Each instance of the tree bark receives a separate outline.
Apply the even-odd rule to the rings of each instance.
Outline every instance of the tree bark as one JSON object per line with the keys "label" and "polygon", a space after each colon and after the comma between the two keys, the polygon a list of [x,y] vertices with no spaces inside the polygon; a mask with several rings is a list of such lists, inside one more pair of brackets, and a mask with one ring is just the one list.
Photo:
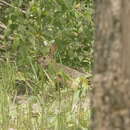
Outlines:
{"label": "tree bark", "polygon": [[91,98],[93,114],[92,117],[92,130],[130,130],[130,0],[95,0],[96,12],[95,18],[96,30],[95,34],[94,59],[95,62],[93,72],[94,76],[93,81],[93,90]]}

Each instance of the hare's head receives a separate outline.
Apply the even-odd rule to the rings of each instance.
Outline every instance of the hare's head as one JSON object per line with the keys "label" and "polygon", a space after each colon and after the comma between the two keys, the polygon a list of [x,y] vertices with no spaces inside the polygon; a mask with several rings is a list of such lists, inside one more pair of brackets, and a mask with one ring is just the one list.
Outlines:
{"label": "hare's head", "polygon": [[40,64],[45,68],[49,67],[48,66],[52,61],[51,57],[47,56],[43,56],[44,57],[40,57],[38,60],[39,65]]}
{"label": "hare's head", "polygon": [[56,46],[58,45],[54,44],[50,47],[49,55],[47,56],[43,56],[39,58],[38,59],[38,63],[40,64],[45,68],[47,68],[50,64],[54,62],[54,56],[56,52],[58,47]]}

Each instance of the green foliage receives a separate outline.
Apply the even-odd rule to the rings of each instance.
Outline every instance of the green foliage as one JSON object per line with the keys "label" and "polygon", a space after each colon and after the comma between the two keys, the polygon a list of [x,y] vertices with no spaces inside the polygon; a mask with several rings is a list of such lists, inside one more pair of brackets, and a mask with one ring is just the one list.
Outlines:
{"label": "green foliage", "polygon": [[13,37],[13,41],[8,40],[3,43],[11,46],[10,51],[11,54],[15,55],[18,65],[25,66],[28,62],[28,57],[37,57],[37,55],[45,55],[47,49],[46,44],[49,45],[55,42],[59,48],[56,57],[58,61],[75,68],[85,68],[85,70],[89,71],[91,66],[91,55],[92,51],[93,33],[93,22],[92,15],[93,11],[92,6],[92,1],[84,0],[85,1],[73,0],[36,0],[38,1],[32,0],[27,1],[25,0],[18,0],[16,1],[12,1],[12,5],[19,8],[13,8],[11,7],[6,10],[6,15],[5,20],[7,24],[7,28],[4,33],[7,40],[9,36]]}
{"label": "green foliage", "polygon": [[[0,128],[6,129],[15,128],[19,130],[33,129],[66,130],[87,130],[90,123],[90,110],[84,103],[86,100],[87,94],[89,90],[88,80],[80,78],[73,81],[72,87],[79,86],[74,89],[66,87],[55,90],[55,77],[52,75],[48,75],[49,71],[44,70],[37,62],[37,57],[42,56],[49,55],[49,47],[55,42],[58,46],[58,50],[54,58],[59,62],[71,67],[84,71],[91,71],[92,55],[93,33],[94,29],[93,18],[93,0],[8,0],[4,1],[0,0],[0,11],[2,15],[0,17],[0,25],[4,25],[4,28],[0,26],[0,43],[0,100]],[[22,99],[22,103],[18,103],[18,99],[19,94],[23,98],[27,97],[26,99]],[[38,113],[33,106],[39,109]],[[64,77],[65,81],[69,78]]]}

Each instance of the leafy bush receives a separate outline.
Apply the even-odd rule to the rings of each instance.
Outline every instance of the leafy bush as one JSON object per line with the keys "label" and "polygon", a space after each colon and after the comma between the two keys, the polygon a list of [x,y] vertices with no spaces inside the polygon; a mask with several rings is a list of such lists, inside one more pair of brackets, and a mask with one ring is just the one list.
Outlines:
{"label": "leafy bush", "polygon": [[[84,1],[76,0],[36,0],[38,1],[30,0],[17,0],[9,2],[12,6],[6,9],[6,13],[4,18],[4,22],[6,23],[7,28],[4,32],[4,36],[6,37],[6,41],[3,42],[3,44],[7,44],[10,48],[8,52],[10,56],[14,56],[16,58],[16,62],[19,66],[23,66],[27,65],[29,61],[28,58],[32,59],[33,58],[39,55],[48,55],[48,46],[54,42],[58,45],[59,48],[56,57],[57,61],[72,67],[77,68],[85,68],[85,70],[90,71],[91,63],[92,58],[91,58],[93,38],[93,18],[92,20],[93,7],[92,0],[82,0]],[[14,40],[10,41],[9,37],[12,37]]]}

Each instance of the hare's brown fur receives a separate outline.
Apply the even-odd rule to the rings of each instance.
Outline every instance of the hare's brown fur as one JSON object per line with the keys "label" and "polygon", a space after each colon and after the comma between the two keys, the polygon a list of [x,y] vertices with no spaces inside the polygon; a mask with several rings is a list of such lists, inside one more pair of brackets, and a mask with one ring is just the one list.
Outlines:
{"label": "hare's brown fur", "polygon": [[[81,77],[88,78],[92,77],[91,76],[91,74],[87,73],[80,72],[74,69],[64,65],[56,62],[54,59],[54,54],[57,48],[57,47],[55,44],[53,49],[53,45],[50,49],[50,54],[47,56],[43,56],[39,58],[38,59],[38,63],[42,66],[43,66],[44,69],[50,68],[51,66],[52,72],[53,70],[55,77],[56,75],[56,80],[55,78],[54,83],[56,87],[57,88],[55,89],[60,88],[64,86],[69,86],[73,88],[77,88],[78,87],[77,85],[73,85],[73,82],[75,82],[74,80]],[[66,79],[68,80],[64,79],[66,76],[64,77],[62,74],[62,73],[68,76],[67,77],[69,76],[69,80],[68,78]],[[51,77],[51,74],[49,74],[49,77]]]}
{"label": "hare's brown fur", "polygon": [[78,71],[69,67],[59,63],[56,63],[56,62],[53,57],[54,57],[55,53],[58,48],[56,44],[52,44],[54,45],[52,47],[51,45],[50,52],[49,56],[45,56],[41,57],[38,59],[38,63],[39,63],[44,67],[42,68],[46,68],[50,65],[52,65],[56,72],[63,72],[69,76],[73,79],[80,77],[84,77],[88,76],[86,77],[92,76],[88,73],[78,72],[80,71]]}

